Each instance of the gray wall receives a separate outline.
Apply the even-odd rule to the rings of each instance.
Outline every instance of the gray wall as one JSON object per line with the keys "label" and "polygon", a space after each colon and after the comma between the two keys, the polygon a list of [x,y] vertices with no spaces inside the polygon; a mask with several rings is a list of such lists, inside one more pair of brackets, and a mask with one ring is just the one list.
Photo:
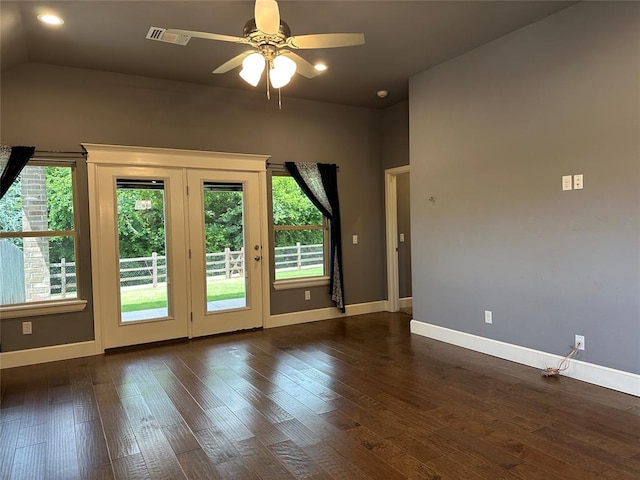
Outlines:
{"label": "gray wall", "polygon": [[409,101],[402,101],[381,111],[381,126],[382,130],[381,139],[381,152],[383,169],[387,169],[409,164]]}
{"label": "gray wall", "polygon": [[[422,247],[413,252],[414,319],[555,354],[566,354],[577,333],[585,336],[586,350],[578,357],[585,361],[640,374],[640,3],[583,2],[410,79],[411,196],[413,240]],[[584,174],[585,190],[561,192],[561,175]],[[493,311],[493,325],[484,324],[484,309]],[[426,200],[435,195],[435,206]]]}
{"label": "gray wall", "polygon": [[[384,252],[383,181],[381,173],[380,141],[380,115],[372,110],[288,98],[284,88],[283,109],[279,111],[275,100],[268,102],[263,94],[94,71],[38,64],[23,64],[2,74],[1,120],[3,144],[30,144],[46,150],[78,150],[81,142],[148,146],[248,153],[270,154],[273,162],[296,161],[337,163],[340,167],[339,184],[344,237],[345,294],[347,305],[381,300],[386,296]],[[19,319],[1,321],[4,351],[93,339],[91,311],[79,314],[32,318],[34,335],[21,336]],[[327,288],[314,288],[311,301],[304,301],[302,289],[271,293],[272,314],[330,306]],[[84,232],[82,248],[88,249],[86,214],[81,227]],[[359,234],[360,245],[351,245],[351,234]],[[85,193],[80,197],[85,214],[87,198]],[[82,179],[86,190],[86,172]]]}

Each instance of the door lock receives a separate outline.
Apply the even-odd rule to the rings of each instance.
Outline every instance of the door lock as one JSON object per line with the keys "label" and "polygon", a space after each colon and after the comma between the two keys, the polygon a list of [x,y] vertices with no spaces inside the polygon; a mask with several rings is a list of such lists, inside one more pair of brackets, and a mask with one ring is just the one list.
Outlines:
{"label": "door lock", "polygon": [[254,246],[254,250],[258,251],[259,249],[260,251],[261,246],[257,244],[255,245]]}

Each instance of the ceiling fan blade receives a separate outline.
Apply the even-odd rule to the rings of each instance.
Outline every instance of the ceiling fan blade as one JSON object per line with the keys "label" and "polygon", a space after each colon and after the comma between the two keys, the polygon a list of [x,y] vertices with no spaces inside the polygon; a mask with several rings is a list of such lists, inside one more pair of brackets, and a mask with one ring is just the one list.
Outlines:
{"label": "ceiling fan blade", "polygon": [[326,34],[315,34],[295,36],[289,37],[286,44],[293,48],[300,49],[327,48],[354,46],[361,45],[365,43],[364,33],[330,33]]}
{"label": "ceiling fan blade", "polygon": [[293,52],[288,51],[284,51],[281,55],[286,56],[290,58],[296,62],[297,67],[296,72],[308,78],[312,78],[318,75],[319,73],[312,64],[300,56]]}
{"label": "ceiling fan blade", "polygon": [[192,37],[221,41],[236,43],[249,43],[248,39],[241,37],[237,37],[226,35],[204,32],[186,30],[176,29],[167,29],[166,32],[171,34],[180,35],[186,35]]}
{"label": "ceiling fan blade", "polygon": [[280,27],[280,17],[278,3],[274,0],[256,0],[254,13],[255,17],[256,27],[261,31],[267,34],[277,34]]}
{"label": "ceiling fan blade", "polygon": [[249,54],[254,53],[255,50],[248,50],[234,57],[221,65],[215,69],[212,73],[215,74],[222,74],[227,72],[241,65],[244,58],[248,56]]}

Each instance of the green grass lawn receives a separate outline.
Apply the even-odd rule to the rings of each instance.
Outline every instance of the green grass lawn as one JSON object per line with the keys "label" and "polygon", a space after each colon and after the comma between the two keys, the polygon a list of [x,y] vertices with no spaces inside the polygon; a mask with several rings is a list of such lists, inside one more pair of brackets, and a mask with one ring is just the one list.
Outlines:
{"label": "green grass lawn", "polygon": [[[166,307],[166,290],[165,286],[152,287],[126,290],[121,292],[122,312],[127,312],[143,310]],[[208,280],[207,285],[207,302],[230,299],[241,298],[244,296],[244,278],[235,278],[231,279],[222,279]],[[278,272],[278,279],[285,279],[322,275],[322,267],[308,269],[284,271]]]}
{"label": "green grass lawn", "polygon": [[276,271],[276,279],[279,280],[304,277],[321,276],[323,273],[323,267],[316,267],[312,268],[298,270],[294,270]]}
{"label": "green grass lawn", "polygon": [[[126,312],[143,310],[166,307],[166,289],[163,285],[156,287],[152,287],[127,290],[121,292],[122,311]],[[234,279],[211,280],[207,282],[208,302],[228,299],[241,298],[244,296],[244,278],[232,278]]]}

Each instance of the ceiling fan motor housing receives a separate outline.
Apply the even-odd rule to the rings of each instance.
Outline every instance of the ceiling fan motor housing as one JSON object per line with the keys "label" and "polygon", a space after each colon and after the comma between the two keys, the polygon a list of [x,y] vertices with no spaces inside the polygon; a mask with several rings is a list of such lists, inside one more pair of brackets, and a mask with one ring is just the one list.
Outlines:
{"label": "ceiling fan motor housing", "polygon": [[289,26],[285,21],[281,20],[278,33],[274,35],[268,35],[261,32],[257,29],[255,18],[253,18],[247,21],[243,29],[243,36],[248,38],[252,38],[257,36],[256,34],[272,40],[276,38],[283,41],[287,38],[291,36],[291,31]]}

